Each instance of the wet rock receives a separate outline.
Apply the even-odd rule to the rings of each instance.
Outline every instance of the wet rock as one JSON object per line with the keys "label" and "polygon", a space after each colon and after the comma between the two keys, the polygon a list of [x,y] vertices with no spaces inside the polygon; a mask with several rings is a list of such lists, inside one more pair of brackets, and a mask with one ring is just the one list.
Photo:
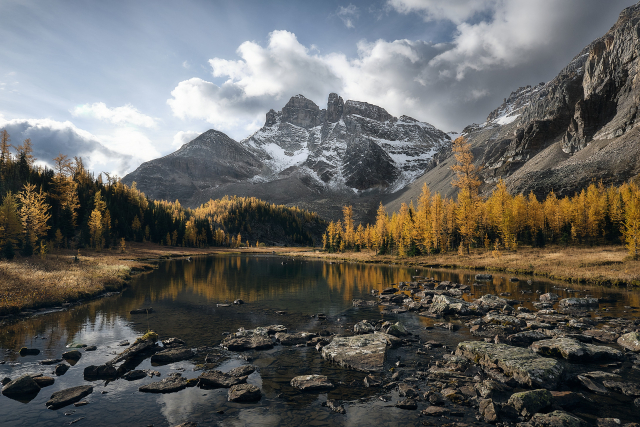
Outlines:
{"label": "wet rock", "polygon": [[69,365],[62,363],[60,364],[59,364],[55,367],[54,372],[57,376],[61,376],[65,374],[68,370],[70,367]]}
{"label": "wet rock", "polygon": [[144,371],[140,370],[134,370],[128,372],[122,376],[122,378],[128,381],[133,381],[141,379],[146,377],[147,375],[148,374]]}
{"label": "wet rock", "polygon": [[600,371],[592,371],[594,372],[589,372],[576,376],[576,381],[589,390],[597,394],[604,395],[608,395],[609,391],[604,387],[603,382],[606,381],[618,381],[622,378],[618,375],[604,372]]}
{"label": "wet rock", "polygon": [[330,399],[326,401],[326,406],[331,410],[334,412],[341,414],[346,414],[346,411],[343,405],[342,405],[337,401]]}
{"label": "wet rock", "polygon": [[599,346],[590,344],[586,344],[571,338],[554,338],[554,339],[535,341],[530,347],[532,350],[541,355],[549,357],[561,357],[572,362],[585,362],[601,360],[619,360],[623,359],[623,353],[616,349],[605,346]]}
{"label": "wet rock", "polygon": [[403,397],[414,398],[418,397],[419,395],[418,391],[417,390],[413,385],[405,383],[399,383],[398,388],[399,396]]}
{"label": "wet rock", "polygon": [[81,352],[77,350],[72,350],[62,354],[62,358],[66,360],[76,361],[80,360],[82,356]]}
{"label": "wet rock", "polygon": [[490,294],[486,294],[481,297],[473,302],[473,304],[481,309],[486,311],[493,310],[501,310],[505,305],[509,304],[509,301],[503,298]]}
{"label": "wet rock", "polygon": [[583,427],[587,425],[583,420],[567,412],[557,410],[547,414],[538,413],[533,416],[529,423],[535,427]]}
{"label": "wet rock", "polygon": [[330,382],[326,376],[322,375],[307,375],[303,376],[299,376],[294,378],[289,382],[291,386],[298,389],[302,391],[316,391],[329,390],[334,388],[334,385]]}
{"label": "wet rock", "polygon": [[33,380],[37,383],[40,388],[43,388],[54,384],[56,380],[52,377],[47,376],[43,375],[33,375]]}
{"label": "wet rock", "polygon": [[228,401],[233,402],[258,402],[261,398],[261,393],[260,389],[256,386],[251,384],[238,384],[230,387],[228,394]]}
{"label": "wet rock", "polygon": [[570,391],[551,391],[551,393],[553,398],[554,404],[564,409],[569,410],[578,407],[583,406],[590,403],[582,394]]}
{"label": "wet rock", "polygon": [[590,337],[594,340],[601,342],[608,343],[615,343],[619,336],[619,334],[609,331],[598,329],[590,329],[584,331],[584,334]]}
{"label": "wet rock", "polygon": [[124,340],[120,342],[119,341],[118,346],[129,346],[130,344],[129,340]]}
{"label": "wet rock", "polygon": [[237,305],[241,305],[245,303],[242,299],[237,299],[233,301],[233,304]]}
{"label": "wet rock", "polygon": [[397,402],[395,406],[401,409],[410,410],[416,410],[417,408],[417,404],[415,400],[411,399],[404,399],[404,400]]}
{"label": "wet rock", "polygon": [[318,335],[314,333],[300,332],[292,334],[283,332],[275,333],[275,339],[285,346],[291,346],[301,344],[305,344],[311,339]]}
{"label": "wet rock", "polygon": [[122,361],[126,361],[149,356],[159,350],[159,348],[156,344],[156,337],[151,337],[148,339],[140,340],[135,343],[130,347],[126,349],[115,357],[106,363],[108,365],[115,365]]}
{"label": "wet rock", "polygon": [[440,393],[431,391],[426,393],[425,392],[425,397],[430,403],[431,404],[437,406],[443,406],[445,403],[444,396]]}
{"label": "wet rock", "polygon": [[553,399],[552,393],[545,389],[537,389],[539,390],[534,390],[515,393],[508,399],[508,405],[512,406],[520,415],[526,418],[529,418],[538,412],[551,406]]}
{"label": "wet rock", "polygon": [[47,359],[39,361],[39,364],[44,365],[53,365],[59,363],[63,361],[63,359]]}
{"label": "wet rock", "polygon": [[84,379],[88,381],[101,380],[109,380],[116,379],[118,375],[117,369],[110,365],[100,365],[98,366],[94,365],[86,366],[83,372]]}
{"label": "wet rock", "polygon": [[180,391],[186,388],[188,383],[187,379],[183,378],[180,373],[175,373],[162,380],[157,382],[153,382],[140,387],[139,388],[139,392],[154,393],[171,393]]}
{"label": "wet rock", "polygon": [[505,375],[512,377],[520,384],[535,387],[555,389],[564,370],[561,364],[554,359],[542,357],[529,349],[500,344],[496,344],[476,341],[459,342],[456,352],[457,355],[464,356],[472,360],[477,360],[479,364],[489,369],[497,367],[501,369]]}
{"label": "wet rock", "polygon": [[497,314],[490,313],[482,318],[485,323],[491,324],[495,324],[505,326],[515,327],[518,328],[526,326],[526,322],[525,321],[513,316]]}
{"label": "wet rock", "polygon": [[440,417],[444,416],[449,415],[449,409],[439,406],[430,406],[420,412],[422,413],[420,414],[427,416]]}
{"label": "wet rock", "polygon": [[557,294],[553,293],[547,293],[540,295],[540,296],[539,300],[542,302],[554,302],[559,300],[559,296]]}
{"label": "wet rock", "polygon": [[11,382],[11,379],[8,377],[4,377],[0,382],[1,385],[4,386],[10,382]]}
{"label": "wet rock", "polygon": [[490,274],[476,274],[475,276],[475,280],[478,281],[487,281],[492,280],[493,276]]}
{"label": "wet rock", "polygon": [[21,348],[19,352],[20,356],[38,355],[40,352],[40,350],[38,349],[32,349],[24,347],[22,348]]}
{"label": "wet rock", "polygon": [[354,333],[357,334],[367,334],[372,333],[375,331],[375,327],[371,324],[369,323],[365,320],[362,321],[355,324],[354,327]]}
{"label": "wet rock", "polygon": [[95,351],[97,350],[97,346],[93,345],[92,346],[88,346],[84,348],[84,351],[87,352]]}
{"label": "wet rock", "polygon": [[146,314],[153,313],[154,311],[152,307],[148,307],[150,308],[143,308],[135,309],[130,311],[130,314]]}
{"label": "wet rock", "polygon": [[635,352],[640,352],[640,332],[631,332],[621,336],[617,339],[617,343],[621,346],[628,350]]}
{"label": "wet rock", "polygon": [[[269,335],[271,331],[268,326],[251,330],[240,329],[239,331],[226,337],[221,344],[225,349],[232,351],[261,350],[273,348],[273,342]],[[285,331],[277,330],[273,331],[273,335],[279,332],[285,333],[287,329],[283,327]]]}
{"label": "wet rock", "polygon": [[79,401],[85,397],[93,392],[93,386],[77,386],[71,388],[59,391],[52,394],[49,401],[46,402],[47,408],[53,410],[61,408],[69,405]]}
{"label": "wet rock", "polygon": [[168,349],[181,347],[186,346],[186,344],[183,340],[174,337],[164,340],[162,340],[162,343],[165,349]]}
{"label": "wet rock", "polygon": [[6,396],[11,398],[24,396],[34,395],[38,393],[41,388],[33,378],[32,374],[25,374],[14,380],[9,382],[3,386],[2,390],[2,394]]}
{"label": "wet rock", "polygon": [[564,308],[578,308],[595,307],[599,307],[599,302],[597,298],[566,298],[559,301],[559,307]]}
{"label": "wet rock", "polygon": [[241,384],[246,382],[247,378],[246,376],[238,377],[219,371],[215,370],[213,371],[208,371],[203,373],[198,377],[199,383],[202,387],[211,388],[228,388],[234,385]]}
{"label": "wet rock", "polygon": [[166,364],[173,363],[192,358],[195,354],[191,349],[187,348],[175,348],[171,349],[165,350],[155,353],[151,358],[151,362],[155,364]]}
{"label": "wet rock", "polygon": [[255,366],[249,365],[243,365],[238,367],[237,367],[229,371],[227,374],[236,377],[244,377],[249,375],[255,372],[256,368]]}

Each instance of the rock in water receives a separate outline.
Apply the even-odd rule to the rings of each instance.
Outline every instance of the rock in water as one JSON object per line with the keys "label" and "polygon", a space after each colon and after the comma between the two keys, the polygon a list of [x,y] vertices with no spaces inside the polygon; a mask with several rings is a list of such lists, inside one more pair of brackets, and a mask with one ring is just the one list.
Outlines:
{"label": "rock in water", "polygon": [[46,404],[47,408],[53,410],[58,409],[79,401],[84,397],[92,393],[94,388],[91,386],[78,386],[56,392],[52,394],[50,400]]}
{"label": "rock in water", "polygon": [[33,378],[32,374],[25,374],[14,380],[9,382],[3,386],[2,390],[2,394],[8,397],[17,397],[37,394],[41,388]]}
{"label": "rock in water", "polygon": [[65,374],[68,370],[70,367],[69,365],[62,363],[60,364],[59,364],[55,367],[54,372],[57,376],[61,376]]}
{"label": "rock in water", "polygon": [[290,381],[291,386],[296,388],[302,391],[316,391],[329,390],[334,388],[334,385],[330,382],[326,376],[322,375],[307,375],[303,376],[299,376],[294,378]]}
{"label": "rock in water", "polygon": [[535,427],[585,427],[589,425],[577,417],[564,411],[557,410],[547,414],[537,413],[531,418],[530,423]]}
{"label": "rock in water", "polygon": [[514,408],[519,414],[526,418],[529,418],[538,412],[551,406],[553,402],[553,396],[547,389],[539,389],[537,390],[526,391],[513,394],[509,399],[508,404]]}
{"label": "rock in water", "polygon": [[628,350],[635,352],[640,352],[640,332],[630,332],[619,337],[617,341],[618,344]]}
{"label": "rock in water", "polygon": [[139,391],[143,392],[152,393],[171,393],[175,392],[180,391],[186,388],[188,383],[187,379],[182,378],[180,373],[174,373],[168,377],[158,382],[153,382],[140,387],[139,386]]}
{"label": "rock in water", "polygon": [[335,337],[331,343],[322,348],[322,357],[327,360],[332,361],[346,367],[365,372],[375,371],[379,372],[383,370],[388,343],[388,339],[382,334],[364,334],[351,337]]}
{"label": "rock in water", "polygon": [[72,350],[62,354],[62,358],[66,360],[76,361],[80,360],[82,356],[81,352],[77,350]]}
{"label": "rock in water", "polygon": [[472,360],[477,360],[479,364],[489,369],[498,366],[506,375],[515,379],[518,383],[531,387],[539,387],[549,389],[555,389],[564,370],[561,364],[554,359],[542,357],[531,350],[513,346],[476,341],[466,341],[458,344],[456,354]]}
{"label": "rock in water", "polygon": [[230,387],[228,394],[228,401],[233,402],[258,402],[261,398],[261,393],[259,388],[253,385],[249,384],[238,384]]}
{"label": "rock in water", "polygon": [[21,348],[19,352],[20,356],[37,355],[41,352],[40,351],[39,349],[32,349],[24,347],[22,348]]}
{"label": "rock in water", "polygon": [[583,343],[571,338],[553,338],[555,339],[540,340],[531,344],[530,348],[537,353],[549,357],[561,357],[573,362],[588,362],[600,360],[619,360],[623,359],[623,352],[606,346],[600,346]]}
{"label": "rock in water", "polygon": [[199,383],[201,387],[210,388],[228,388],[234,385],[245,383],[247,379],[247,376],[234,376],[229,374],[223,373],[220,371],[215,370],[213,371],[208,371],[203,373],[198,377]]}
{"label": "rock in water", "polygon": [[236,377],[242,377],[247,376],[255,372],[256,368],[255,366],[248,365],[245,365],[234,368],[226,374]]}
{"label": "rock in water", "polygon": [[110,365],[99,365],[101,366],[90,365],[85,368],[83,373],[84,379],[88,381],[101,380],[112,380],[117,378],[118,374],[116,368]]}
{"label": "rock in water", "polygon": [[167,364],[189,359],[193,357],[194,353],[191,349],[187,348],[173,348],[155,353],[151,358],[151,362],[157,364]]}
{"label": "rock in water", "polygon": [[133,381],[141,379],[146,377],[147,376],[146,372],[145,372],[141,370],[134,370],[126,373],[122,378],[128,381]]}
{"label": "rock in water", "polygon": [[56,380],[52,377],[41,375],[35,375],[34,377],[33,375],[33,380],[37,383],[40,388],[43,388],[54,384]]}

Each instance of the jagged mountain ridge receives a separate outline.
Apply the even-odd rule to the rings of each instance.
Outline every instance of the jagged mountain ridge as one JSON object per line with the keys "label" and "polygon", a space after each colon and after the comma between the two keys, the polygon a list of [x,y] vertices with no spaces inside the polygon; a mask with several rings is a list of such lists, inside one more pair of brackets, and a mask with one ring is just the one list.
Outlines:
{"label": "jagged mountain ridge", "polygon": [[271,110],[267,113],[264,126],[246,139],[237,142],[221,132],[209,130],[167,156],[147,162],[123,178],[124,183],[131,184],[135,181],[139,189],[154,199],[180,200],[183,205],[194,206],[225,195],[254,196],[276,203],[297,204],[309,209],[320,211],[329,218],[338,218],[342,210],[335,203],[352,203],[363,207],[360,211],[368,211],[373,203],[379,201],[379,195],[396,191],[417,178],[433,165],[434,155],[450,150],[451,139],[447,134],[426,123],[407,116],[393,117],[383,108],[363,102],[345,101],[333,92],[329,97],[326,109],[321,109],[312,101],[301,95],[293,96],[279,112]]}
{"label": "jagged mountain ridge", "polygon": [[[489,194],[499,179],[503,179],[511,193],[528,193],[532,191],[539,197],[545,197],[551,190],[561,196],[574,194],[594,181],[601,181],[606,185],[618,185],[640,174],[640,130],[638,126],[637,111],[640,100],[640,58],[640,3],[622,10],[618,20],[606,34],[588,45],[551,81],[521,88],[513,92],[500,107],[491,112],[484,123],[467,126],[462,134],[470,140],[477,165],[483,165],[483,193]],[[433,191],[438,191],[451,197],[457,192],[450,185],[452,174],[449,168],[456,162],[451,155],[443,155],[439,166],[430,170],[403,190],[385,198],[385,204],[389,210],[399,209],[401,203],[418,197],[423,184],[427,183]]]}

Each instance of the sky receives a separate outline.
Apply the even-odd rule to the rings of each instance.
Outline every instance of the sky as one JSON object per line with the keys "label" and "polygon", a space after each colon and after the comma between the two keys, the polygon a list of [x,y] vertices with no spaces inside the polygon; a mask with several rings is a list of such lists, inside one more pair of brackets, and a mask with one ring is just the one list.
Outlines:
{"label": "sky", "polygon": [[105,171],[122,177],[143,162],[168,154],[209,129],[217,129],[240,141],[262,127],[268,109],[281,110],[290,97],[300,93],[325,109],[329,93],[381,106],[395,116],[408,115],[444,130],[457,132],[470,123],[480,123],[516,88],[550,80],[589,43],[607,32],[623,9],[636,3],[628,0],[450,0],[303,1],[127,0],[92,1],[70,0],[0,0],[0,129],[7,129],[15,146],[31,137],[36,158],[47,164],[60,153],[81,157],[95,174]]}

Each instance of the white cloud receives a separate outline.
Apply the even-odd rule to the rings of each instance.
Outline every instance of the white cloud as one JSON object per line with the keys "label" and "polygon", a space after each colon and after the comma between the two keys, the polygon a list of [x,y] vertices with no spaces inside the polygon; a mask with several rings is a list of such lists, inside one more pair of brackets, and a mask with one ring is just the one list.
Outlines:
{"label": "white cloud", "polygon": [[183,68],[188,69],[190,68],[190,64],[186,59],[182,64]]}
{"label": "white cloud", "polygon": [[201,134],[195,131],[179,131],[173,136],[172,146],[178,148],[186,143],[191,141]]}
{"label": "white cloud", "polygon": [[[69,121],[62,122],[49,119],[18,119],[6,120],[0,116],[0,129],[6,129],[14,143],[19,143],[25,139],[30,138],[32,142],[35,156],[41,164],[52,165],[52,159],[61,153],[72,157],[77,156],[82,157],[86,167],[97,173],[105,171],[122,176],[136,167],[143,161],[158,155],[154,149],[149,155],[142,159],[132,148],[121,151],[105,147],[105,143],[112,144],[119,149],[123,149],[127,144],[136,144],[144,141],[132,139],[125,142],[126,135],[120,135],[117,144],[115,139],[103,136],[97,136],[77,127]],[[145,147],[146,151],[151,148]]]}
{"label": "white cloud", "polygon": [[281,109],[290,97],[299,93],[313,100],[323,109],[329,92],[338,92],[343,98],[369,102],[383,107],[396,116],[405,114],[430,122],[446,131],[460,129],[473,121],[481,120],[517,87],[550,79],[589,42],[604,33],[610,23],[600,23],[598,28],[583,25],[593,21],[607,8],[597,0],[484,0],[480,1],[390,0],[388,4],[403,13],[419,13],[427,20],[448,20],[456,24],[456,31],[451,42],[436,44],[420,40],[362,41],[357,44],[357,55],[353,58],[341,53],[328,53],[302,45],[292,32],[272,31],[265,47],[249,40],[238,47],[236,59],[214,58],[209,61],[213,77],[226,79],[221,86],[197,77],[180,82],[172,92],[172,98],[167,101],[175,116],[184,119],[205,120],[238,139],[247,136],[247,130],[254,130],[264,122],[264,114],[271,108]]}
{"label": "white cloud", "polygon": [[119,107],[111,108],[107,107],[105,103],[101,102],[91,104],[85,104],[75,107],[71,112],[73,116],[86,116],[95,118],[99,120],[106,121],[115,124],[130,124],[149,128],[157,125],[157,119],[139,112],[136,108],[129,104]]}
{"label": "white cloud", "polygon": [[347,7],[339,6],[336,14],[342,21],[347,28],[355,28],[354,21],[356,19],[359,17],[359,12],[357,7],[351,3]]}

